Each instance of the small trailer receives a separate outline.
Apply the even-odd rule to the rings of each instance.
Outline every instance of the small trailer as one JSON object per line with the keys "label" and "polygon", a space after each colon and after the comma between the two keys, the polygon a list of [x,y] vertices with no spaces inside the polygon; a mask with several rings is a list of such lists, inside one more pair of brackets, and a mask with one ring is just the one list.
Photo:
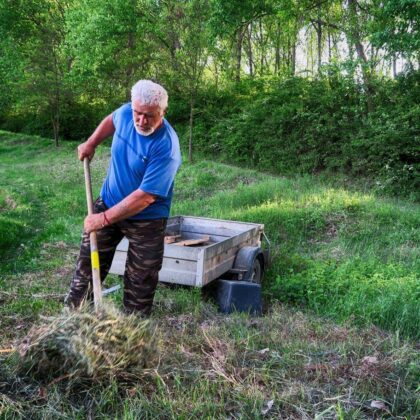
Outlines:
{"label": "small trailer", "polygon": [[[168,219],[165,239],[163,265],[159,275],[159,282],[192,286],[201,288],[218,278],[251,282],[260,284],[269,259],[269,242],[264,232],[264,225],[260,224],[187,216],[175,216]],[[125,237],[119,244],[115,253],[110,273],[124,275],[128,246],[128,241]],[[267,248],[263,250],[262,245],[263,238],[267,243]]]}

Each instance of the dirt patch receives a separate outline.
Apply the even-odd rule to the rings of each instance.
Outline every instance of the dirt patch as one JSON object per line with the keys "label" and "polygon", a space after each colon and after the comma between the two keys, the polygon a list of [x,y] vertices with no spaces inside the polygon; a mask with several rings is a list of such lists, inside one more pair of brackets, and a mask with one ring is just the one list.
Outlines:
{"label": "dirt patch", "polygon": [[61,267],[55,271],[55,277],[65,279],[70,278],[74,271],[74,267],[72,266],[65,266]]}
{"label": "dirt patch", "polygon": [[14,210],[16,209],[18,205],[17,203],[11,196],[7,195],[6,196],[4,199],[3,205],[0,205],[0,212],[4,212]]}
{"label": "dirt patch", "polygon": [[258,181],[257,179],[244,176],[239,176],[236,180],[238,184],[249,185],[251,185]]}
{"label": "dirt patch", "polygon": [[51,243],[46,243],[42,245],[42,248],[45,249],[52,249],[69,250],[69,249],[74,251],[76,249],[74,245],[71,245],[66,243],[62,241],[57,241],[59,242]]}
{"label": "dirt patch", "polygon": [[339,235],[340,230],[345,222],[347,218],[347,216],[341,213],[336,214],[331,214],[326,216],[325,222],[325,226],[320,234],[317,238],[313,238],[309,239],[309,243],[321,245],[325,245],[331,242],[336,239]]}
{"label": "dirt patch", "polygon": [[[2,315],[1,323],[0,324],[2,333],[1,337],[0,342],[1,349],[5,350],[9,349],[13,349],[23,336],[24,337],[36,321],[36,317],[32,316],[8,315]],[[6,351],[3,355],[7,355]]]}
{"label": "dirt patch", "polygon": [[15,200],[9,196],[8,195],[5,199],[5,202],[8,208],[8,209],[13,210],[17,207],[17,204]]}

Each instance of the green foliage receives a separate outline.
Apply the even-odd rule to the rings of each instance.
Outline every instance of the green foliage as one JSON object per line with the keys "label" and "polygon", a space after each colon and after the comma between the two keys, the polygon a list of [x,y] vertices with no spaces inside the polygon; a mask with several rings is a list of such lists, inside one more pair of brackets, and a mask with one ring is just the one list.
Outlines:
{"label": "green foliage", "polygon": [[353,169],[359,172],[377,178],[377,187],[393,193],[404,195],[419,200],[420,180],[418,154],[418,146],[420,131],[420,104],[418,99],[420,72],[414,72],[399,77],[395,83],[385,83],[378,87],[378,97],[383,105],[377,107],[376,111],[370,115],[359,132],[354,138],[348,151],[349,155],[358,160]]}
{"label": "green foliage", "polygon": [[285,80],[270,79],[255,81],[247,80],[233,91],[229,90],[213,94],[209,91],[203,99],[203,106],[200,123],[195,127],[196,147],[205,153],[215,153],[223,160],[251,166],[275,173],[316,173],[322,170],[337,171],[370,178],[376,181],[375,188],[419,199],[419,165],[416,159],[418,137],[420,130],[419,124],[420,106],[417,95],[419,71],[400,76],[396,81],[378,81],[375,112],[367,114],[362,96],[362,87],[337,73],[315,80],[296,78]]}
{"label": "green foliage", "polygon": [[375,45],[381,47],[386,46],[389,52],[394,54],[415,55],[420,49],[420,35],[419,31],[420,23],[420,7],[417,0],[386,0],[381,2],[381,6],[375,10],[375,18],[371,26],[372,35],[372,39]]}
{"label": "green foliage", "polygon": [[[153,16],[153,8],[146,2],[130,2],[118,0],[91,0],[78,2],[77,6],[70,9],[66,15],[66,28],[68,32],[66,39],[66,54],[72,59],[72,65],[69,73],[80,100],[89,103],[100,100],[108,102],[111,110],[113,106],[128,100],[131,87],[139,77],[148,72],[153,51],[150,45],[149,29],[155,22]],[[146,14],[150,14],[151,22],[147,22],[149,18]]]}
{"label": "green foliage", "polygon": [[[129,99],[131,85],[140,78],[153,78],[167,87],[170,97],[168,117],[181,134],[184,147],[190,142],[193,153],[213,154],[225,160],[276,173],[317,173],[326,170],[371,178],[374,188],[418,199],[418,163],[415,156],[419,129],[419,74],[416,65],[419,38],[418,33],[419,8],[414,0],[359,3],[352,0],[344,10],[341,2],[334,0],[318,3],[311,1],[234,1],[204,0],[174,1],[74,0],[63,2],[53,0],[3,1],[0,6],[0,127],[7,130],[36,134],[53,138],[77,139],[87,138],[102,118]],[[382,76],[390,72],[390,59],[397,60],[411,71],[393,80]],[[339,47],[345,37],[349,50]],[[306,59],[305,69],[300,64],[302,53]],[[369,40],[374,46],[370,50],[364,47]],[[187,125],[195,128],[187,133]]]}

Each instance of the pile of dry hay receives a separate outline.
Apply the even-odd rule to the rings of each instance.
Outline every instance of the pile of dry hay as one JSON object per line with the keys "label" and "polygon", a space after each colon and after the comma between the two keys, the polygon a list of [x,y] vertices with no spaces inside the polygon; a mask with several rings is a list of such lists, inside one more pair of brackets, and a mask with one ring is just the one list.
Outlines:
{"label": "pile of dry hay", "polygon": [[110,379],[125,382],[141,378],[150,370],[149,368],[156,366],[158,357],[156,333],[147,320],[143,320],[135,315],[126,315],[119,311],[111,303],[103,306],[97,315],[87,308],[72,312],[66,309],[59,317],[32,328],[18,348],[20,356],[20,367],[25,373],[43,381],[54,382],[65,380],[73,383],[82,382],[109,383]]}

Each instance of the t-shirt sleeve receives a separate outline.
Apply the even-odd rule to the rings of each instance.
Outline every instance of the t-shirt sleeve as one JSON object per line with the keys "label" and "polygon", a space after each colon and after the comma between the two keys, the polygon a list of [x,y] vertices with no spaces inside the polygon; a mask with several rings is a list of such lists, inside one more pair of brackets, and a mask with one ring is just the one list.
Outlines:
{"label": "t-shirt sleeve", "polygon": [[145,192],[162,197],[167,197],[174,180],[177,171],[181,163],[175,158],[161,151],[151,158],[147,165],[145,173],[139,189]]}
{"label": "t-shirt sleeve", "polygon": [[123,121],[124,114],[128,112],[129,113],[131,113],[130,106],[129,104],[124,104],[119,108],[115,110],[112,114],[112,120],[116,131],[119,132],[121,131],[121,125]]}

